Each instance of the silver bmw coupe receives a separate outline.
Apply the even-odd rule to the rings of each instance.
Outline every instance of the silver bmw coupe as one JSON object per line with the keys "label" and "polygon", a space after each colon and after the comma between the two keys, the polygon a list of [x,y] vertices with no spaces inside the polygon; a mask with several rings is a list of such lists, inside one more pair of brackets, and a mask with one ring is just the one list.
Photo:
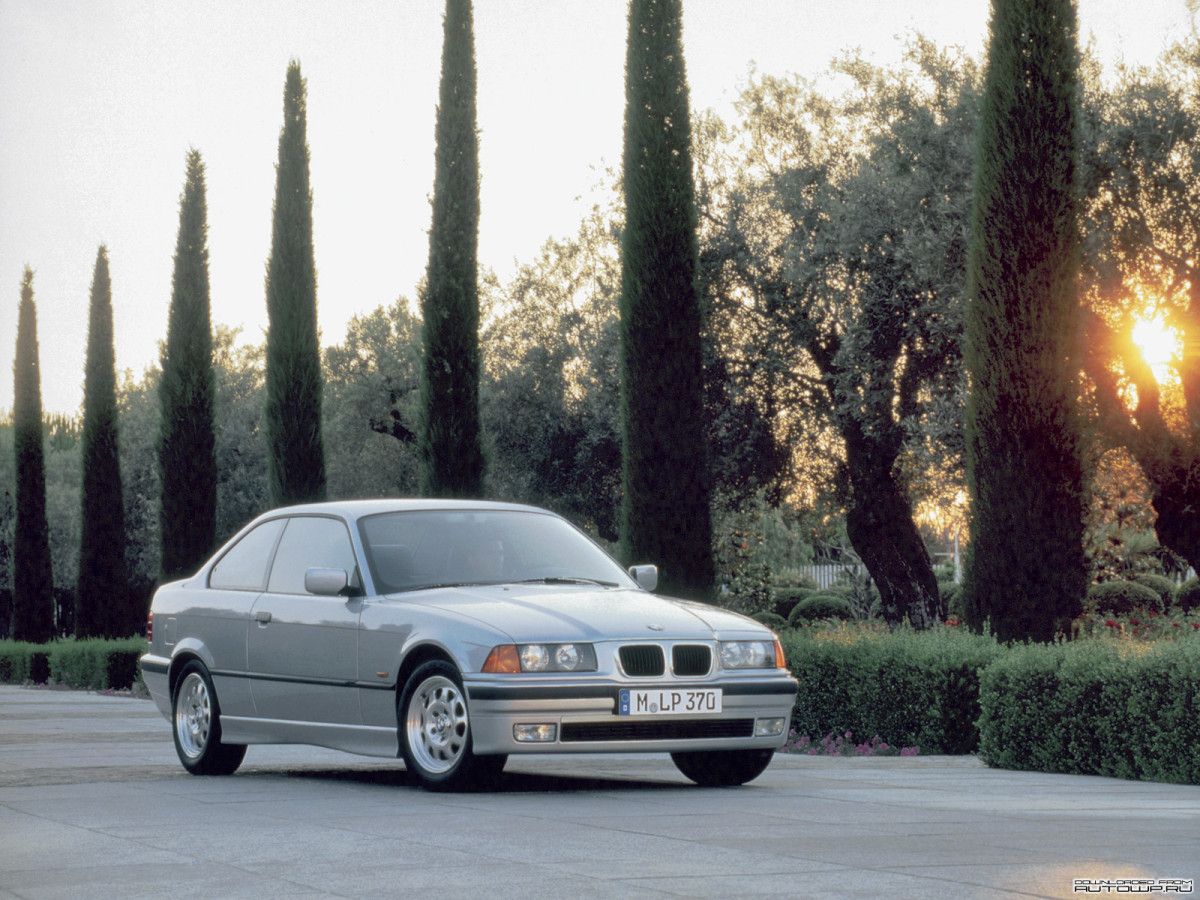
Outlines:
{"label": "silver bmw coupe", "polygon": [[250,743],[306,743],[373,756],[400,757],[420,785],[437,791],[487,787],[512,754],[668,752],[683,775],[702,785],[740,785],[760,775],[785,739],[797,689],[775,634],[752,619],[709,605],[658,596],[655,566],[624,568],[583,533],[557,514],[529,506],[479,501],[374,500],[315,504],[272,510],[249,523],[191,578],[161,586],[151,604],[148,651],[141,659],[144,681],[172,727],[179,760],[192,774],[231,774],[240,764]]}

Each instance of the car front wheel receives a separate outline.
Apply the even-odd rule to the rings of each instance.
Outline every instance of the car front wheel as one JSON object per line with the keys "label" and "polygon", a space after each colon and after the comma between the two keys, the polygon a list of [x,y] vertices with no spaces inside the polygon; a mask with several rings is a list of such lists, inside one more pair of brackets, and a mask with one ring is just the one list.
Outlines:
{"label": "car front wheel", "polygon": [[677,768],[687,777],[701,786],[713,787],[741,785],[759,776],[768,766],[774,754],[774,750],[734,750],[730,751],[696,751],[671,753],[671,757]]}
{"label": "car front wheel", "polygon": [[476,756],[473,751],[467,699],[457,669],[443,660],[432,660],[419,666],[406,683],[399,703],[398,712],[402,753],[407,767],[425,789],[440,791],[468,790],[486,786],[498,776],[506,761],[506,756]]}
{"label": "car front wheel", "polygon": [[245,745],[231,745],[222,743],[218,701],[210,676],[203,663],[193,660],[184,666],[177,683],[172,701],[175,745],[179,759],[188,772],[198,775],[231,775],[240,765],[246,753]]}

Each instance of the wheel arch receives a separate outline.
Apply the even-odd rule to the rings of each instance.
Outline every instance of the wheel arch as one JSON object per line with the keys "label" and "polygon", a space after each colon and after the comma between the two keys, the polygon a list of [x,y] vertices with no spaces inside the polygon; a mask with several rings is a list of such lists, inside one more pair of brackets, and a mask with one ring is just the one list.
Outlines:
{"label": "wheel arch", "polygon": [[173,698],[182,670],[189,662],[198,661],[211,673],[213,667],[211,656],[203,645],[197,642],[186,641],[179,644],[172,656],[168,670],[168,696]]}
{"label": "wheel arch", "polygon": [[443,646],[433,643],[421,643],[411,648],[405,655],[398,670],[395,688],[395,695],[398,702],[411,675],[420,665],[432,660],[442,660],[455,667],[461,674],[462,668],[453,655]]}

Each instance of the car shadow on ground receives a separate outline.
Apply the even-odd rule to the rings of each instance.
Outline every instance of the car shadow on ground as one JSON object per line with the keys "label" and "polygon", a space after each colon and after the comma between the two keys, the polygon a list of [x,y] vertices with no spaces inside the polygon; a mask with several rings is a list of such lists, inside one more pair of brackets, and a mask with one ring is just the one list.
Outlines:
{"label": "car shadow on ground", "polygon": [[[476,792],[483,793],[583,792],[619,789],[624,790],[651,790],[695,788],[689,783],[597,776],[579,776],[542,774],[525,772],[502,772],[495,781]],[[326,767],[257,767],[244,767],[235,777],[281,777],[325,781],[336,781],[418,789],[418,781],[403,768],[356,768],[338,769]]]}

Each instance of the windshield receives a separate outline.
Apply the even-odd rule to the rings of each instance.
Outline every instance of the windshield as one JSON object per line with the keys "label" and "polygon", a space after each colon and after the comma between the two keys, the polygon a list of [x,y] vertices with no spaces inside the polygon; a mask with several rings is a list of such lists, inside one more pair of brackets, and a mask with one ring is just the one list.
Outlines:
{"label": "windshield", "polygon": [[624,570],[602,549],[565,520],[545,513],[502,510],[424,510],[380,514],[360,519],[359,527],[367,562],[378,592],[388,593],[440,586],[529,582],[599,584],[603,586],[637,587]]}

